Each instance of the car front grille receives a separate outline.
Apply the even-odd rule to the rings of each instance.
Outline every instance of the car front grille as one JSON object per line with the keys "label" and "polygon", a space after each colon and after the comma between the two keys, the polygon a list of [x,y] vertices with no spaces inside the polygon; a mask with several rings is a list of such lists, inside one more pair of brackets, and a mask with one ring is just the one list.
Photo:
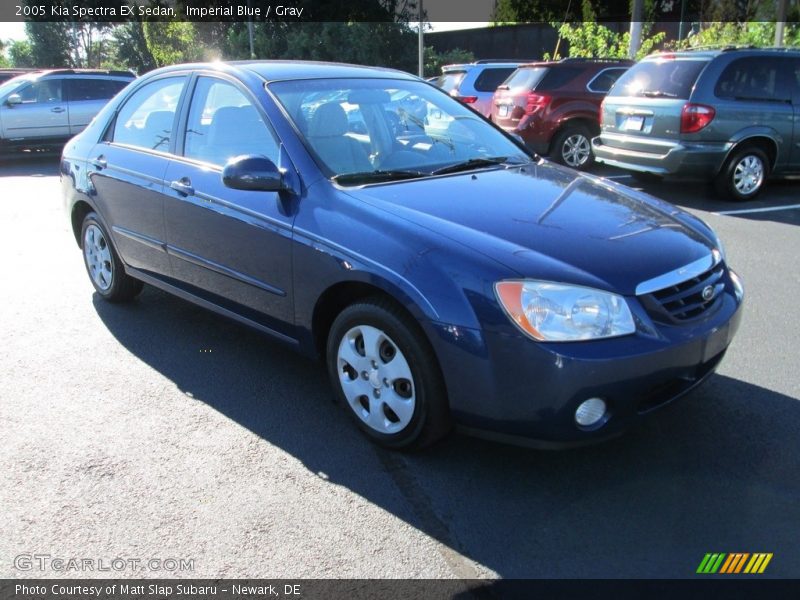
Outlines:
{"label": "car front grille", "polygon": [[702,273],[683,282],[660,289],[644,296],[642,300],[649,313],[658,320],[669,322],[682,322],[694,319],[702,316],[720,301],[725,286],[724,279],[724,266],[720,263]]}

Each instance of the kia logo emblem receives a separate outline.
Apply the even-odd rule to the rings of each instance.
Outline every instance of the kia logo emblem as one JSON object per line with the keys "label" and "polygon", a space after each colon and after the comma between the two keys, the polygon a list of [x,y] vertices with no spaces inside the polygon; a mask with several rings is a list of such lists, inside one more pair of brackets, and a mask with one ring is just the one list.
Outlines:
{"label": "kia logo emblem", "polygon": [[701,294],[704,301],[708,301],[712,299],[714,295],[714,287],[710,285],[708,285],[702,290]]}

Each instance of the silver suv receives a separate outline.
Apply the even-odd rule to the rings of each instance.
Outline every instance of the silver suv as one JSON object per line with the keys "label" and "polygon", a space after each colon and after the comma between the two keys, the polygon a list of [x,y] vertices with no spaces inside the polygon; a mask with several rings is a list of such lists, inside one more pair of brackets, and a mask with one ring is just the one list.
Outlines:
{"label": "silver suv", "polygon": [[495,59],[476,61],[472,63],[447,65],[442,67],[442,73],[434,84],[441,88],[452,96],[471,107],[478,112],[487,117],[491,116],[493,95],[498,86],[504,82],[521,64],[525,64],[532,61],[524,60],[506,60]]}
{"label": "silver suv", "polygon": [[133,80],[136,75],[127,71],[106,71],[61,69],[30,73],[14,77],[0,85],[0,145],[3,149],[19,147],[40,146],[62,143],[83,130],[108,101]]}
{"label": "silver suv", "polygon": [[800,49],[725,48],[716,50],[695,50],[651,55],[636,64],[619,79],[604,100],[601,110],[601,134],[592,141],[596,161],[624,168],[645,176],[686,175],[712,179],[720,197],[738,200],[749,200],[757,195],[770,174],[800,173]]}

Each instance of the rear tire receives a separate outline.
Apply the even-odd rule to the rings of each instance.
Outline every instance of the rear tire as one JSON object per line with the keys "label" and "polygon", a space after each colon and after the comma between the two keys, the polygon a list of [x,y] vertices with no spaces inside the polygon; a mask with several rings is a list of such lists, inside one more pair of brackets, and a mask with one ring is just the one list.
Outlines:
{"label": "rear tire", "polygon": [[381,298],[369,298],[345,308],[334,321],[328,337],[326,359],[330,380],[336,395],[364,434],[374,442],[387,448],[409,450],[428,446],[444,436],[451,427],[444,385],[435,355],[416,322],[390,302]]}
{"label": "rear tire", "polygon": [[769,160],[765,152],[756,146],[748,146],[733,152],[714,181],[715,191],[719,198],[725,200],[733,200],[742,202],[751,200],[757,196],[763,188],[770,171]]}
{"label": "rear tire", "polygon": [[111,239],[105,227],[95,212],[89,212],[84,219],[81,231],[81,247],[87,272],[96,291],[102,298],[110,302],[124,302],[132,299],[141,292],[143,285],[141,281],[133,278],[126,274],[124,266],[112,244]]}
{"label": "rear tire", "polygon": [[568,125],[555,136],[551,152],[552,159],[561,164],[579,170],[585,170],[593,164],[594,156],[591,147],[591,134],[587,127],[580,125]]}

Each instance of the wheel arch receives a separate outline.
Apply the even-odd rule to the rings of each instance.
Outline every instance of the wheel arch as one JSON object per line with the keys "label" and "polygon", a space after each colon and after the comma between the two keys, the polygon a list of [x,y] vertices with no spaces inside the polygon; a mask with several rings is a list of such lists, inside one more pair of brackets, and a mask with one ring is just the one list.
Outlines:
{"label": "wheel arch", "polygon": [[726,166],[730,158],[737,152],[744,148],[753,146],[762,149],[767,155],[769,162],[770,171],[774,171],[777,162],[778,154],[778,144],[773,137],[766,133],[753,133],[738,139],[727,153],[718,170],[717,174],[721,173]]}
{"label": "wheel arch", "polygon": [[[328,337],[332,325],[337,316],[348,306],[356,302],[373,297],[377,297],[388,301],[419,325],[421,319],[425,318],[425,311],[400,290],[396,290],[387,282],[383,282],[356,280],[347,280],[337,282],[331,285],[320,294],[315,303],[311,319],[311,332],[315,351],[320,358],[325,356]],[[423,328],[420,324],[419,329],[428,344],[432,346]]]}
{"label": "wheel arch", "polygon": [[81,232],[84,219],[89,213],[96,210],[85,200],[78,200],[73,205],[71,209],[70,218],[73,232],[76,242],[80,248],[81,245]]}

